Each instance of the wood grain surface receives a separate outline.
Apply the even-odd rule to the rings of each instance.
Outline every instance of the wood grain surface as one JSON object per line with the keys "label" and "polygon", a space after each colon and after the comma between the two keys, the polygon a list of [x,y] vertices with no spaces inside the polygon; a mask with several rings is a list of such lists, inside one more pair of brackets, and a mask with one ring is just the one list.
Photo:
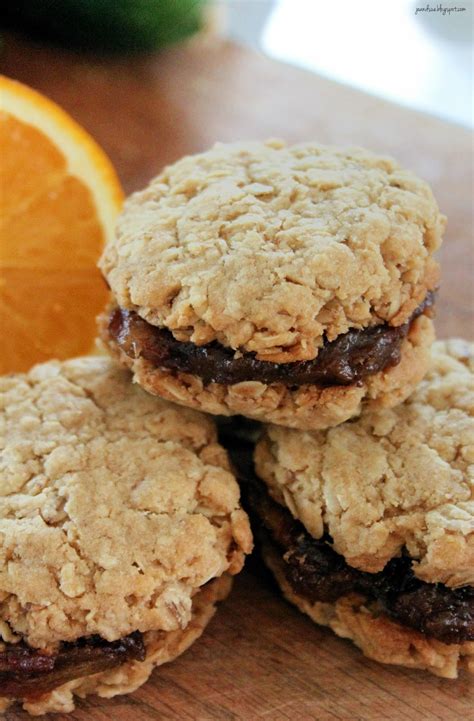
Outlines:
{"label": "wood grain surface", "polygon": [[[7,38],[0,60],[0,72],[34,86],[58,102],[92,133],[112,158],[127,192],[141,187],[166,164],[187,153],[199,151],[220,140],[280,137],[293,141],[312,139],[328,142],[364,145],[375,150],[391,154],[431,183],[441,207],[450,220],[440,258],[444,267],[437,322],[438,335],[474,337],[472,134],[467,130],[396,106],[224,42],[195,43],[146,58],[105,60],[58,51]],[[74,714],[50,716],[51,720],[144,721],[149,719],[207,721],[297,720],[414,721],[467,719],[472,712],[474,696],[471,682],[466,675],[455,681],[441,680],[423,673],[378,665],[366,659],[350,644],[317,627],[279,598],[276,588],[259,561],[254,557],[236,580],[232,596],[220,608],[204,636],[180,659],[155,671],[151,680],[136,693],[109,700],[91,698],[79,703]],[[28,715],[16,710],[6,714],[8,721],[24,720]]]}

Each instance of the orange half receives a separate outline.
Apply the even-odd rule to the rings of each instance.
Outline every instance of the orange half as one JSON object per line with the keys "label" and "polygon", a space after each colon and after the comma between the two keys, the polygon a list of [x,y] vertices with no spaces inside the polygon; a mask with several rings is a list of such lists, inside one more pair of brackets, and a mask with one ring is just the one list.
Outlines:
{"label": "orange half", "polygon": [[95,318],[107,300],[107,290],[96,264],[105,241],[111,237],[123,199],[122,189],[112,164],[99,146],[71,117],[53,102],[30,88],[0,75],[0,326],[3,338],[0,366],[0,373],[26,370],[35,363],[52,358],[66,358],[92,352],[96,333]]}

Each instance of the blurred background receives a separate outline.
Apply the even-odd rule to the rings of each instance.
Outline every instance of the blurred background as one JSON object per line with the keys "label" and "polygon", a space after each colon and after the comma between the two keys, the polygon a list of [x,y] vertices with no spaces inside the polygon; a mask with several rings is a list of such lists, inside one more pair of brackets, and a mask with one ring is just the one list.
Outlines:
{"label": "blurred background", "polygon": [[262,0],[229,0],[225,4],[229,34],[238,41],[249,44],[275,58],[295,64],[333,79],[395,102],[468,126],[473,127],[473,41],[474,21],[472,0],[453,3],[417,0]]}
{"label": "blurred background", "polygon": [[80,0],[16,0],[2,5],[1,25],[37,39],[81,50],[121,54],[153,51],[185,39],[192,35],[228,37],[276,59],[300,66],[328,78],[395,102],[469,127],[473,127],[473,0],[459,0],[459,4],[421,0],[81,0]]}

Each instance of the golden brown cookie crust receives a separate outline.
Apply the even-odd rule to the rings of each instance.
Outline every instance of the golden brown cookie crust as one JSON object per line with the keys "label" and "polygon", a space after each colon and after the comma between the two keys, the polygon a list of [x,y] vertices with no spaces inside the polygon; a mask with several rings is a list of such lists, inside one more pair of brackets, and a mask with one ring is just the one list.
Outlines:
{"label": "golden brown cookie crust", "polygon": [[110,352],[123,365],[132,370],[135,382],[149,392],[179,404],[217,415],[240,415],[293,428],[315,430],[334,426],[360,414],[363,408],[390,407],[401,402],[410,394],[427,370],[429,359],[429,349],[434,339],[433,323],[429,318],[422,316],[413,322],[407,337],[401,345],[401,362],[393,368],[366,378],[360,385],[320,387],[307,385],[294,390],[282,384],[267,384],[255,381],[248,381],[228,386],[216,383],[205,384],[196,376],[157,368],[147,360],[129,358],[108,334],[106,316],[100,322],[101,336]]}
{"label": "golden brown cookie crust", "polygon": [[286,599],[306,614],[317,624],[329,627],[338,636],[349,639],[369,658],[382,663],[426,670],[435,675],[445,678],[457,678],[459,670],[463,669],[474,675],[474,642],[466,642],[459,644],[447,644],[428,638],[418,631],[402,626],[383,614],[375,614],[366,606],[363,598],[354,594],[339,599],[334,603],[311,602],[295,594],[285,577],[284,570],[284,561],[270,545],[265,545],[262,554],[266,564],[272,571]]}
{"label": "golden brown cookie crust", "polygon": [[434,343],[431,369],[410,398],[396,408],[368,411],[356,420],[326,431],[301,433],[269,425],[256,449],[255,460],[257,473],[266,482],[272,496],[301,521],[312,536],[319,539],[325,529],[332,537],[335,549],[351,565],[367,572],[378,572],[405,547],[412,559],[415,575],[427,582],[441,582],[452,587],[474,584],[474,344],[460,341]]}
{"label": "golden brown cookie crust", "polygon": [[[128,662],[115,669],[74,680],[60,686],[37,699],[22,701],[23,708],[31,714],[36,716],[51,712],[71,713],[75,708],[74,697],[84,698],[92,693],[104,698],[110,698],[117,695],[131,693],[147,681],[154,668],[173,660],[185,651],[202,633],[216,611],[216,604],[227,597],[232,585],[232,579],[226,573],[223,576],[210,582],[196,593],[192,600],[192,613],[190,622],[185,629],[178,629],[170,632],[150,631],[144,634],[146,657],[143,662],[135,661]],[[0,713],[8,708],[14,701],[0,697]]]}
{"label": "golden brown cookie crust", "polygon": [[260,359],[278,363],[315,358],[324,336],[330,341],[352,328],[361,328],[387,321],[396,326],[405,322],[438,281],[438,266],[431,256],[440,245],[445,223],[428,184],[398,166],[395,161],[360,148],[338,148],[309,143],[290,146],[274,141],[217,145],[208,152],[182,159],[166,169],[144,190],[129,197],[119,221],[116,236],[106,248],[99,264],[120,307],[135,311],[151,324],[169,328],[178,340],[189,340],[200,345],[216,340],[226,347],[255,352]]}
{"label": "golden brown cookie crust", "polygon": [[0,378],[3,460],[0,511],[0,633],[8,642],[20,637],[33,647],[52,648],[59,642],[96,634],[111,642],[136,630],[169,632],[185,628],[191,619],[192,599],[198,589],[214,577],[239,571],[252,544],[248,520],[239,503],[239,488],[229,468],[226,452],[217,442],[213,420],[154,398],[130,382],[130,375],[107,358],[91,357],[62,362],[52,362],[37,366],[28,373]]}

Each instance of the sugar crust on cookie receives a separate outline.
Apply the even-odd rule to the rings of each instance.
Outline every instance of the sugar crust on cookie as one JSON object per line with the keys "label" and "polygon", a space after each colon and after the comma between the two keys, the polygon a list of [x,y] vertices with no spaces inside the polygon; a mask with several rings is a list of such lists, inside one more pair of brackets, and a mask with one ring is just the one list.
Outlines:
{"label": "sugar crust on cookie", "polygon": [[452,587],[474,585],[474,345],[460,340],[434,343],[431,369],[410,398],[397,407],[366,412],[358,419],[325,431],[301,432],[269,426],[255,451],[256,472],[266,483],[272,496],[301,521],[312,536],[318,538],[326,531],[332,536],[335,550],[351,565],[367,572],[378,572],[405,547],[412,559],[415,576],[427,582],[440,582]]}
{"label": "sugar crust on cookie", "polygon": [[287,362],[315,358],[324,336],[330,341],[351,329],[386,322],[400,326],[438,282],[438,266],[431,256],[439,246],[445,223],[429,186],[392,160],[360,148],[335,148],[311,142],[288,147],[280,141],[218,144],[208,152],[184,158],[163,170],[146,189],[131,196],[118,223],[116,237],[107,246],[99,264],[120,307],[137,311],[148,323],[169,328],[178,340],[190,340],[199,345],[215,340],[228,347],[255,352],[260,360]]}
{"label": "sugar crust on cookie", "polygon": [[169,632],[185,628],[192,618],[192,596],[212,578],[239,571],[252,542],[247,517],[239,506],[239,488],[230,470],[225,450],[217,443],[214,422],[194,411],[178,408],[133,386],[130,375],[105,358],[93,357],[39,365],[27,374],[6,376],[0,379],[3,458],[0,523],[0,635],[8,642],[20,637],[33,647],[52,648],[59,642],[96,634],[111,642],[136,630]]}

